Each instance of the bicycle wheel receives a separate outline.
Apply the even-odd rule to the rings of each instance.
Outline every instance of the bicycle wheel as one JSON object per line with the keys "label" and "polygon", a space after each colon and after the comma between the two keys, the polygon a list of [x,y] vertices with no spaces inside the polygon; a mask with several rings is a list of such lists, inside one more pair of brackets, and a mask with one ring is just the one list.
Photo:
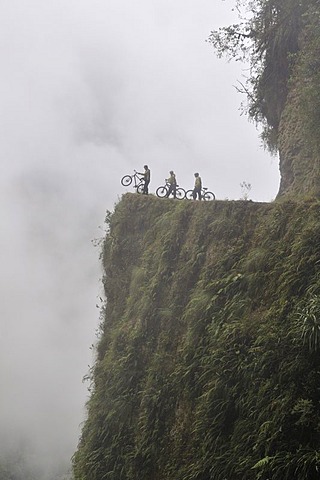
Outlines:
{"label": "bicycle wheel", "polygon": [[121,180],[121,184],[124,186],[129,186],[132,182],[132,176],[128,175],[125,175]]}
{"label": "bicycle wheel", "polygon": [[180,187],[176,189],[176,198],[180,200],[184,199],[186,195],[186,193],[184,189]]}
{"label": "bicycle wheel", "polygon": [[136,190],[138,194],[142,194],[144,189],[144,183],[142,182],[137,186]]}
{"label": "bicycle wheel", "polygon": [[185,198],[189,200],[193,200],[193,190],[187,190],[185,194]]}
{"label": "bicycle wheel", "polygon": [[167,195],[167,191],[168,191],[166,187],[167,186],[161,186],[159,187],[158,187],[156,191],[156,195],[161,198],[163,198]]}
{"label": "bicycle wheel", "polygon": [[214,193],[210,192],[211,191],[207,191],[202,195],[202,199],[205,201],[210,201],[215,200],[215,196]]}

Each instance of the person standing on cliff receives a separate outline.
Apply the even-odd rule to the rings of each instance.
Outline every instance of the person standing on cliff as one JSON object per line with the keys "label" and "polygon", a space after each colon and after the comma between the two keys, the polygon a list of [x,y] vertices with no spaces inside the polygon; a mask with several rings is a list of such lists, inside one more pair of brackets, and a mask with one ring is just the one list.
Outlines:
{"label": "person standing on cliff", "polygon": [[169,187],[166,197],[169,197],[170,194],[173,193],[173,197],[176,198],[176,190],[177,184],[175,172],[171,171],[169,172],[170,176],[166,181],[169,185]]}
{"label": "person standing on cliff", "polygon": [[143,173],[137,172],[138,174],[143,176],[144,183],[143,190],[142,194],[147,195],[148,195],[149,192],[148,187],[150,182],[151,174],[150,170],[148,166],[149,165],[144,165],[144,171]]}
{"label": "person standing on cliff", "polygon": [[198,198],[201,202],[201,197],[202,181],[200,175],[199,177],[199,173],[195,173],[194,176],[195,178],[195,182],[193,192],[193,198],[195,201],[198,195]]}

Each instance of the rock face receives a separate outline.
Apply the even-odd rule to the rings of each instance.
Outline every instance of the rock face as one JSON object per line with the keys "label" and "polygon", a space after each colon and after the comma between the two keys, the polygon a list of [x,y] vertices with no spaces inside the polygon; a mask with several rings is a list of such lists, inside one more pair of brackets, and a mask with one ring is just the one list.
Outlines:
{"label": "rock face", "polygon": [[316,199],[307,202],[287,200],[266,204],[247,201],[229,202],[206,202],[178,201],[128,194],[120,201],[108,221],[109,231],[103,245],[104,284],[107,301],[102,311],[102,322],[96,353],[96,363],[91,374],[92,388],[87,417],[77,451],[73,458],[75,480],[196,480],[225,479],[242,480],[271,479],[317,480],[319,475],[320,411],[319,395],[320,373],[320,221],[320,205]]}
{"label": "rock face", "polygon": [[320,193],[319,167],[320,149],[320,7],[319,0],[263,0],[256,2],[240,0],[237,7],[248,7],[251,11],[252,16],[242,15],[240,24],[221,28],[211,33],[209,39],[219,56],[225,55],[231,59],[241,60],[245,57],[251,66],[249,79],[242,87],[242,92],[247,94],[247,114],[263,127],[262,137],[270,151],[279,153],[281,181],[278,197],[318,197]]}
{"label": "rock face", "polygon": [[320,171],[319,167],[320,153],[317,144],[317,138],[312,138],[307,130],[308,122],[303,111],[303,97],[304,91],[300,92],[298,88],[292,88],[282,115],[279,131],[279,146],[280,168],[281,179],[278,197],[285,195],[291,197],[319,197],[320,193]]}
{"label": "rock face", "polygon": [[281,179],[279,197],[285,196],[294,197],[319,197],[320,193],[320,79],[320,7],[313,7],[306,18],[306,24],[300,36],[299,51],[296,55],[294,61],[295,65],[288,81],[288,94],[285,106],[281,116],[278,141]]}

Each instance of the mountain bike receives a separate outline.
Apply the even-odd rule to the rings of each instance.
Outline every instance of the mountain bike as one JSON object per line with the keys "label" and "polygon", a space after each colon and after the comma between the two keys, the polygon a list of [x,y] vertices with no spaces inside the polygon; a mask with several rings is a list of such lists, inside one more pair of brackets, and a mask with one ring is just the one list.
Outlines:
{"label": "mountain bike", "polygon": [[[170,185],[165,179],[165,185],[158,187],[156,191],[156,195],[160,198],[163,198],[167,196],[169,189]],[[176,192],[176,198],[180,200],[185,198],[185,194],[186,194],[185,190],[177,185]],[[173,192],[170,193],[173,194]]]}
{"label": "mountain bike", "polygon": [[124,186],[130,186],[133,182],[134,184],[134,188],[136,189],[137,193],[141,194],[143,193],[144,185],[144,181],[143,177],[139,176],[138,172],[135,169],[133,175],[127,175],[123,176],[121,180],[121,184]]}
{"label": "mountain bike", "polygon": [[[215,200],[215,194],[207,189],[208,188],[204,187],[202,188],[201,189],[201,199],[205,201],[210,201]],[[193,189],[192,190],[188,190],[187,189],[185,198],[193,200]]]}

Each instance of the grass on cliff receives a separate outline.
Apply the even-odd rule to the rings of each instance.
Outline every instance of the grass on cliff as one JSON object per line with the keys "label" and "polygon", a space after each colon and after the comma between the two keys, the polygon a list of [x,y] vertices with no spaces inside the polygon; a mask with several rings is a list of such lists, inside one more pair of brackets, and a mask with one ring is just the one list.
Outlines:
{"label": "grass on cliff", "polygon": [[104,283],[107,300],[93,377],[93,392],[88,403],[88,415],[74,460],[75,480],[268,480],[311,480],[319,478],[320,458],[320,411],[319,396],[320,374],[320,227],[318,202],[259,204],[251,202],[181,202],[127,194],[116,207],[110,219],[110,229],[103,246]]}

